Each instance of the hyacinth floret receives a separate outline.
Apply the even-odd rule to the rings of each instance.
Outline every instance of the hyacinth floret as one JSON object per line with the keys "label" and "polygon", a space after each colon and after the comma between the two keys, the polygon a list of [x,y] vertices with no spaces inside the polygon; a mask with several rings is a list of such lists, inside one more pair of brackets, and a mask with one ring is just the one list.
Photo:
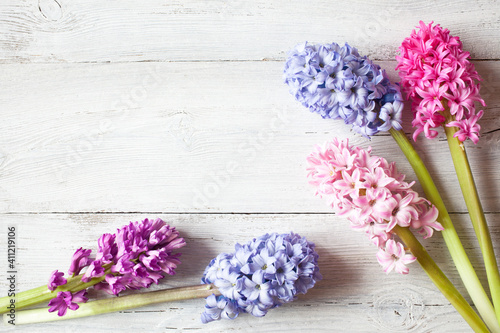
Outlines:
{"label": "hyacinth floret", "polygon": [[313,112],[318,113],[324,118],[343,119],[346,124],[352,125],[354,131],[368,138],[380,131],[386,131],[392,128],[400,131],[403,105],[400,91],[398,86],[390,82],[385,71],[371,61],[365,56],[360,56],[357,50],[347,44],[341,46],[335,43],[319,45],[311,45],[306,42],[298,45],[290,52],[285,63],[284,80],[288,85],[291,93],[296,99]]}
{"label": "hyacinth floret", "polygon": [[67,283],[67,279],[64,278],[64,272],[60,272],[57,270],[56,270],[52,272],[48,282],[47,286],[49,290],[53,291],[59,286],[63,285]]}
{"label": "hyacinth floret", "polygon": [[477,113],[475,107],[476,101],[485,107],[485,103],[479,93],[481,79],[474,66],[469,60],[470,54],[462,49],[462,44],[458,36],[450,36],[450,31],[432,23],[426,24],[420,20],[418,31],[413,30],[410,37],[405,39],[400,48],[400,56],[397,57],[399,74],[403,91],[412,102],[414,117],[412,124],[416,129],[413,135],[415,140],[422,131],[427,138],[435,138],[438,133],[435,129],[445,124],[446,119],[442,113],[447,108],[455,120],[445,126],[460,128],[454,136],[462,142],[469,138],[476,144],[479,140],[480,126],[476,123],[482,115],[482,110]]}
{"label": "hyacinth floret", "polygon": [[243,245],[236,244],[234,253],[223,253],[214,258],[207,267],[202,278],[202,283],[206,284],[213,283],[222,294],[218,296],[212,295],[208,297],[204,312],[201,317],[203,323],[221,319],[235,319],[239,313],[246,312],[259,317],[264,316],[268,310],[294,300],[299,293],[304,293],[322,278],[318,266],[318,255],[315,250],[315,243],[308,242],[305,238],[293,233],[283,234],[272,233],[261,236]]}
{"label": "hyacinth floret", "polygon": [[403,246],[396,238],[393,230],[396,225],[414,229],[426,238],[431,237],[435,230],[443,230],[441,224],[437,221],[438,209],[427,200],[411,189],[412,183],[404,182],[405,176],[397,171],[395,163],[389,163],[383,158],[371,154],[371,148],[365,149],[349,146],[348,140],[339,140],[335,138],[321,146],[317,145],[314,152],[307,158],[309,183],[316,187],[316,194],[326,199],[329,205],[334,209],[336,213],[347,218],[354,229],[365,232],[372,241],[379,249],[377,256],[379,262],[387,273],[393,270],[403,274],[409,273],[406,264],[413,262],[416,258],[402,250]]}
{"label": "hyacinth floret", "polygon": [[64,316],[68,309],[73,310],[77,310],[80,306],[76,303],[85,303],[89,300],[86,296],[86,290],[82,290],[74,293],[68,291],[62,292],[58,292],[56,297],[51,300],[48,304],[49,308],[50,307],[48,311],[51,312],[58,311],[58,316]]}
{"label": "hyacinth floret", "polygon": [[[134,289],[147,288],[153,283],[157,284],[166,275],[174,275],[176,267],[180,262],[179,257],[181,253],[172,253],[186,244],[184,239],[179,237],[179,233],[175,228],[168,225],[160,219],[131,222],[117,230],[115,234],[106,233],[99,238],[97,252],[94,259],[90,258],[92,250],[80,248],[73,255],[68,274],[73,275],[79,274],[82,269],[86,269],[80,280],[85,283],[90,281],[94,278],[105,278],[93,286],[95,290],[103,290],[107,293],[117,295],[125,289]],[[67,283],[63,277],[64,273],[56,271],[52,273],[47,287],[52,290]],[[54,312],[58,305],[63,307],[70,303],[71,295],[61,294],[58,300],[53,302]],[[75,306],[65,306],[71,309]],[[62,309],[59,313],[66,313]]]}

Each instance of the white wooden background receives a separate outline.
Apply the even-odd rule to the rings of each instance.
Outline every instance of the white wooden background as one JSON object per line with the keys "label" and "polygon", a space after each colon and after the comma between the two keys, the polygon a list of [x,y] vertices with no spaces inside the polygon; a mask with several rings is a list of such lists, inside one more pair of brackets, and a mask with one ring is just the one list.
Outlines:
{"label": "white wooden background", "polygon": [[[223,251],[231,251],[235,242],[243,242],[267,232],[298,232],[317,244],[323,281],[295,302],[269,312],[263,319],[242,314],[237,320],[200,324],[204,300],[190,300],[77,320],[15,328],[19,332],[173,332],[177,331],[340,332],[470,332],[469,328],[416,264],[411,265],[411,275],[385,274],[376,262],[374,246],[331,212],[306,182],[305,159],[314,145],[339,136],[363,147],[372,146],[375,154],[394,160],[412,181],[416,178],[390,136],[378,134],[370,141],[352,133],[340,122],[323,120],[296,103],[281,79],[286,52],[300,41],[349,43],[376,61],[396,80],[395,62],[398,46],[420,20],[438,22],[460,37],[484,79],[482,93],[488,105],[481,123],[483,136],[478,145],[466,144],[496,248],[500,254],[500,148],[500,4],[495,0],[412,1],[290,1],[152,0],[148,1],[38,0],[1,0],[0,11],[0,295],[6,294],[6,252],[7,226],[17,227],[18,290],[44,285],[53,269],[66,270],[73,251],[80,246],[96,249],[96,238],[133,220],[160,217],[179,229],[187,241],[177,275],[165,280],[158,288],[196,284],[210,259]],[[443,134],[432,142],[422,139],[415,144],[430,167],[480,277],[485,281],[477,245],[456,180]],[[464,291],[439,234],[424,243],[447,275]],[[409,132],[411,115],[408,108],[404,125]],[[0,331],[14,331],[12,327],[0,326]]]}

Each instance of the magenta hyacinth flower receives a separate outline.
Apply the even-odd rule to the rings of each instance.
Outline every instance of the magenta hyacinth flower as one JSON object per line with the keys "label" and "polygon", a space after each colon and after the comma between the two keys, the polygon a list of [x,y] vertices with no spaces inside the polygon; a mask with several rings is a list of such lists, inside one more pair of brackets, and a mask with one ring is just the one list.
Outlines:
{"label": "magenta hyacinth flower", "polygon": [[427,25],[420,21],[419,31],[413,31],[410,37],[405,39],[400,48],[401,55],[396,57],[402,89],[412,102],[412,108],[414,115],[413,125],[416,129],[413,135],[414,140],[422,131],[427,138],[434,138],[438,134],[435,129],[443,125],[446,119],[442,112],[447,109],[455,120],[445,125],[449,127],[457,127],[461,129],[454,135],[462,142],[469,138],[476,144],[479,139],[480,126],[476,122],[483,115],[482,111],[476,112],[475,105],[476,101],[485,107],[485,103],[479,93],[481,79],[469,59],[469,53],[464,51],[459,37],[451,36],[449,30],[443,28],[438,25],[433,26],[432,22]]}
{"label": "magenta hyacinth flower", "polygon": [[74,254],[72,258],[70,267],[68,271],[69,276],[74,276],[80,274],[81,269],[88,266],[92,261],[89,257],[91,253],[91,249],[83,249],[81,246]]}
{"label": "magenta hyacinth flower", "polygon": [[66,313],[68,308],[73,311],[78,309],[79,307],[78,303],[86,303],[88,300],[88,298],[84,296],[86,295],[86,290],[82,290],[77,292],[72,294],[72,293],[68,291],[64,292],[58,292],[57,297],[51,300],[48,305],[50,307],[48,311],[51,312],[58,311],[58,316],[64,316]]}
{"label": "magenta hyacinth flower", "polygon": [[[125,289],[134,289],[147,288],[153,283],[157,284],[166,275],[174,275],[176,267],[180,262],[179,257],[181,253],[172,253],[186,244],[184,239],[180,237],[178,232],[160,219],[152,220],[146,219],[140,222],[132,222],[117,230],[117,234],[103,234],[98,241],[98,248],[95,259],[90,259],[91,250],[78,248],[73,256],[68,273],[73,276],[80,273],[81,269],[86,269],[81,278],[81,282],[86,283],[95,278],[102,279],[92,287],[97,290],[103,290],[111,294],[117,295]],[[74,310],[75,306],[71,304],[71,299],[75,299],[75,294],[59,292],[57,298],[53,299],[50,304],[52,312],[60,308],[58,315],[64,315],[67,308]],[[48,288],[52,290],[67,283],[63,273],[56,270],[52,274],[49,281]]]}
{"label": "magenta hyacinth flower", "polygon": [[64,273],[57,270],[53,271],[49,279],[48,286],[47,284],[48,289],[52,291],[56,289],[59,286],[63,285],[67,283],[67,280],[63,277],[64,275]]}
{"label": "magenta hyacinth flower", "polygon": [[432,236],[434,230],[444,230],[437,220],[439,210],[427,200],[421,197],[410,188],[414,183],[407,184],[404,180],[405,176],[398,172],[394,163],[388,163],[384,158],[371,155],[371,148],[365,149],[349,146],[348,140],[340,141],[335,138],[321,146],[317,146],[315,151],[308,157],[308,175],[310,183],[316,187],[316,194],[326,199],[336,213],[347,218],[354,229],[364,231],[379,249],[377,256],[379,262],[387,273],[394,270],[402,274],[408,274],[407,264],[414,261],[415,257],[405,252],[403,244],[395,240],[393,230],[396,225],[414,229],[426,238]]}

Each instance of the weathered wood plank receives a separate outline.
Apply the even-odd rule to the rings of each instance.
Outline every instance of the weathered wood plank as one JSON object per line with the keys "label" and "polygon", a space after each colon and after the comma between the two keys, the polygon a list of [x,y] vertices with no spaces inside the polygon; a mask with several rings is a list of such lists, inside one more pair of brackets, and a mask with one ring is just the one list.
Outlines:
{"label": "weathered wood plank", "polygon": [[106,2],[50,0],[28,1],[6,0],[0,6],[0,61],[9,63],[26,62],[118,62],[198,60],[247,60],[282,59],[287,51],[297,43],[305,41],[350,43],[357,46],[364,53],[378,59],[393,59],[401,42],[421,20],[428,22],[433,20],[450,29],[452,33],[461,37],[466,47],[475,59],[497,59],[500,46],[500,23],[498,19],[499,5],[496,1],[480,0],[474,2],[459,0],[438,3],[428,0],[416,2],[389,0],[375,2],[365,1],[287,1],[225,1],[221,0],[211,1],[150,1],[141,4],[131,0]]}
{"label": "weathered wood plank", "polygon": [[[365,147],[371,144],[375,153],[397,162],[401,170],[407,172],[409,180],[416,180],[410,168],[391,137],[379,135],[369,141],[352,133],[342,122],[324,120],[310,113],[291,97],[281,79],[282,62],[195,62],[187,63],[82,64],[25,64],[0,66],[5,79],[0,82],[0,103],[2,107],[2,121],[0,135],[0,212],[140,212],[329,212],[323,201],[313,196],[313,189],[306,183],[305,158],[315,145],[337,136]],[[471,162],[486,211],[498,211],[500,176],[497,166],[500,162],[499,142],[500,138],[500,98],[497,93],[500,64],[494,61],[477,63],[478,70],[486,77],[483,87],[488,105],[482,124],[484,136],[478,145],[467,144]],[[416,146],[422,153],[445,196],[450,211],[466,211],[447,152],[447,145],[442,135],[434,141],[419,139]],[[394,62],[381,62],[394,79]],[[409,131],[411,114],[407,112],[405,126]]]}
{"label": "weathered wood plank", "polygon": [[[409,275],[385,274],[376,262],[374,246],[369,243],[365,236],[350,229],[347,221],[330,214],[260,214],[256,215],[222,214],[170,214],[166,215],[122,214],[1,214],[0,239],[7,238],[7,226],[15,226],[17,231],[17,286],[20,291],[44,284],[53,270],[66,271],[73,251],[80,246],[95,249],[97,239],[102,233],[111,232],[132,220],[160,217],[176,227],[187,240],[188,245],[182,250],[182,262],[175,276],[169,277],[154,289],[197,284],[205,267],[218,253],[232,251],[235,242],[243,243],[266,232],[297,232],[315,243],[320,257],[319,265],[324,278],[317,286],[294,302],[269,312],[267,316],[261,319],[243,315],[233,321],[224,321],[202,325],[198,318],[203,309],[204,300],[194,300],[146,307],[130,311],[71,321],[15,328],[22,332],[68,332],[80,329],[103,332],[116,328],[128,333],[134,330],[162,331],[196,329],[212,332],[235,330],[267,332],[300,331],[330,331],[334,328],[339,332],[470,332],[467,325],[434,286],[416,263],[411,265]],[[437,234],[423,244],[462,293],[458,275],[451,262],[441,236]],[[480,259],[472,228],[463,214],[453,215],[465,247],[471,254],[471,260],[477,265]],[[490,214],[491,231],[498,253],[500,245],[500,214]],[[6,290],[6,263],[0,260],[0,290]],[[484,269],[478,268],[479,276],[484,281]],[[1,247],[0,256],[6,257],[6,249]],[[40,228],[47,231],[40,236]],[[104,296],[92,294],[95,298]]]}
{"label": "weathered wood plank", "polygon": [[[488,106],[481,122],[483,137],[478,145],[466,144],[496,250],[500,252],[500,171],[500,61],[500,6],[495,0],[437,2],[428,0],[417,2],[389,0],[377,1],[224,1],[130,1],[4,0],[0,5],[0,102],[2,113],[0,143],[0,239],[6,240],[7,226],[17,226],[18,290],[41,286],[54,269],[65,270],[76,247],[95,248],[97,237],[132,220],[160,216],[178,228],[188,242],[177,274],[153,289],[197,284],[205,265],[218,253],[232,250],[234,242],[243,242],[266,232],[298,232],[317,244],[324,280],[307,294],[259,319],[242,315],[236,320],[202,325],[199,320],[204,300],[178,302],[67,322],[15,328],[18,332],[143,332],[162,332],[196,330],[211,332],[241,331],[264,332],[471,332],[466,324],[415,263],[409,276],[385,275],[375,260],[375,250],[362,235],[350,229],[346,221],[332,214],[321,199],[315,197],[305,178],[305,158],[314,145],[338,136],[365,147],[372,145],[374,153],[395,161],[410,181],[416,179],[390,136],[379,135],[369,141],[352,133],[342,124],[312,115],[291,98],[282,82],[281,72],[286,52],[298,42],[348,42],[373,59],[389,60],[380,63],[397,81],[393,60],[399,45],[419,21],[436,21],[460,37],[484,79],[481,90]],[[484,283],[485,275],[478,247],[447,151],[443,134],[433,142],[420,138],[416,144],[436,179],[464,244]],[[423,242],[447,275],[463,291],[440,234]],[[0,297],[6,290],[6,260],[0,260]],[[0,240],[0,258],[7,258],[6,248]],[[406,113],[405,126],[409,132],[411,114]],[[14,329],[0,324],[0,333]]]}

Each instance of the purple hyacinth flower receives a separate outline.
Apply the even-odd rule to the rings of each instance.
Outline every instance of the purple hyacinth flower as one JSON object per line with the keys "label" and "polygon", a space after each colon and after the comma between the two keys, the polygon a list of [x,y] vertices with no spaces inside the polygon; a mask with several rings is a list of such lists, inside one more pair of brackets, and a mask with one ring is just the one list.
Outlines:
{"label": "purple hyacinth flower", "polygon": [[98,260],[93,260],[90,264],[87,269],[87,270],[82,277],[81,280],[86,283],[90,281],[93,278],[100,277],[104,275],[105,271],[104,267],[102,267],[102,263]]}
{"label": "purple hyacinth flower", "polygon": [[205,283],[211,283],[217,279],[222,278],[222,273],[225,268],[232,265],[230,260],[233,258],[233,254],[222,253],[212,260],[209,265],[205,271],[204,279],[211,282],[202,282]]}
{"label": "purple hyacinth flower", "polygon": [[70,276],[74,276],[79,274],[82,268],[83,268],[89,265],[92,261],[89,257],[91,253],[91,249],[84,249],[81,247],[77,249],[73,255],[68,273]]}
{"label": "purple hyacinth flower", "polygon": [[297,280],[298,276],[294,263],[288,259],[284,252],[279,256],[275,262],[274,274],[266,274],[266,278],[272,279],[276,281],[278,285],[282,285],[286,283],[293,284],[294,281]]}
{"label": "purple hyacinth flower", "polygon": [[403,107],[403,103],[399,101],[395,100],[395,101],[391,103],[387,103],[382,106],[380,113],[380,117],[384,122],[380,127],[379,125],[379,130],[383,131],[387,131],[392,127],[397,130],[401,130],[402,128],[401,123],[397,120],[401,118]]}
{"label": "purple hyacinth flower", "polygon": [[126,290],[131,281],[131,277],[128,275],[123,276],[119,275],[116,276],[112,274],[107,274],[105,277],[105,282],[99,283],[93,287],[97,290],[102,290],[110,294],[116,295],[122,291]]}
{"label": "purple hyacinth flower", "polygon": [[205,310],[201,317],[202,322],[206,323],[223,318],[226,319],[235,319],[239,313],[237,308],[237,304],[233,301],[221,296],[210,295],[206,300]]}
{"label": "purple hyacinth flower", "polygon": [[[157,283],[167,275],[173,275],[177,266],[180,262],[179,258],[180,254],[173,252],[186,244],[184,239],[179,236],[179,232],[160,219],[152,220],[146,219],[140,222],[131,222],[117,230],[115,234],[104,233],[98,240],[98,247],[95,260],[89,259],[91,251],[80,248],[74,253],[68,273],[75,275],[85,268],[86,270],[81,279],[85,283],[90,282],[94,277],[103,280],[92,286],[97,290],[102,290],[111,294],[117,295],[126,289],[134,289],[147,288],[153,283]],[[67,294],[62,294],[51,302],[51,312],[57,310],[63,315],[67,310],[75,307]],[[61,276],[65,274],[54,271],[51,276],[47,287],[52,290],[68,282]],[[73,300],[80,294],[73,294]]]}
{"label": "purple hyacinth flower", "polygon": [[269,306],[273,304],[273,300],[270,294],[271,285],[271,281],[265,279],[263,271],[260,270],[252,274],[251,278],[247,277],[243,279],[245,288],[241,292],[246,298],[250,302],[257,301],[261,303],[266,306]]}
{"label": "purple hyacinth flower", "polygon": [[98,250],[97,254],[96,259],[104,263],[110,263],[115,256],[118,250],[117,246],[115,242],[116,235],[112,234],[105,233],[99,238],[98,243]]}
{"label": "purple hyacinth flower", "polygon": [[235,272],[231,272],[229,268],[222,271],[219,279],[217,279],[214,283],[222,295],[230,299],[237,300],[241,297],[240,293],[244,285],[244,281],[240,278],[239,274]]}
{"label": "purple hyacinth flower", "polygon": [[208,264],[202,279],[202,283],[207,284],[213,283],[218,288],[222,295],[216,297],[212,295],[207,300],[205,311],[202,315],[202,322],[207,322],[224,318],[221,312],[230,307],[230,313],[234,316],[241,312],[246,312],[256,316],[264,316],[268,310],[279,306],[284,303],[293,301],[298,293],[304,293],[322,278],[317,263],[318,257],[314,244],[294,233],[286,234],[278,234],[274,233],[261,236],[243,245],[236,244],[234,253],[224,253],[219,255]]}
{"label": "purple hyacinth flower", "polygon": [[[152,220],[146,219],[140,222],[131,222],[118,230],[114,235],[106,234],[101,237],[96,258],[106,259],[106,264],[97,262],[98,267],[109,265],[110,272],[119,277],[115,279],[106,277],[105,281],[100,282],[96,287],[116,295],[125,288],[134,289],[147,288],[153,283],[158,283],[165,275],[174,275],[178,264],[180,264],[179,253],[172,252],[186,245],[185,241],[174,228],[169,226],[161,219]],[[102,276],[105,270],[93,272],[92,263],[84,276],[85,278]]]}
{"label": "purple hyacinth flower", "polygon": [[276,271],[275,265],[276,259],[270,252],[266,247],[252,257],[252,262],[248,263],[241,268],[241,272],[245,274],[253,274],[260,270],[267,274],[274,274]]}
{"label": "purple hyacinth flower", "polygon": [[342,106],[348,106],[355,110],[365,108],[368,103],[367,97],[369,93],[365,86],[362,77],[358,77],[345,81],[344,86],[342,90],[338,92],[339,97],[339,101]]}
{"label": "purple hyacinth flower", "polygon": [[301,103],[312,111],[319,114],[324,118],[336,119],[342,118],[346,124],[352,125],[353,130],[368,138],[382,130],[401,127],[401,114],[397,112],[390,113],[386,110],[382,116],[382,108],[387,103],[391,103],[395,100],[401,101],[402,97],[398,86],[390,82],[385,71],[365,57],[361,57],[356,49],[347,44],[340,46],[335,43],[320,45],[313,45],[305,43],[296,46],[289,54],[285,63],[284,74],[284,81],[289,86],[291,94]]}
{"label": "purple hyacinth flower", "polygon": [[88,300],[85,296],[86,292],[84,289],[74,294],[68,291],[62,292],[58,292],[57,296],[49,302],[48,306],[50,307],[48,311],[51,312],[58,311],[58,316],[64,316],[66,313],[68,308],[71,310],[76,310],[80,307],[76,302],[84,303]]}
{"label": "purple hyacinth flower", "polygon": [[64,273],[57,270],[56,270],[52,272],[50,277],[49,280],[48,285],[47,285],[49,290],[53,291],[54,290],[59,286],[63,285],[67,283],[67,280],[63,277],[64,275]]}

